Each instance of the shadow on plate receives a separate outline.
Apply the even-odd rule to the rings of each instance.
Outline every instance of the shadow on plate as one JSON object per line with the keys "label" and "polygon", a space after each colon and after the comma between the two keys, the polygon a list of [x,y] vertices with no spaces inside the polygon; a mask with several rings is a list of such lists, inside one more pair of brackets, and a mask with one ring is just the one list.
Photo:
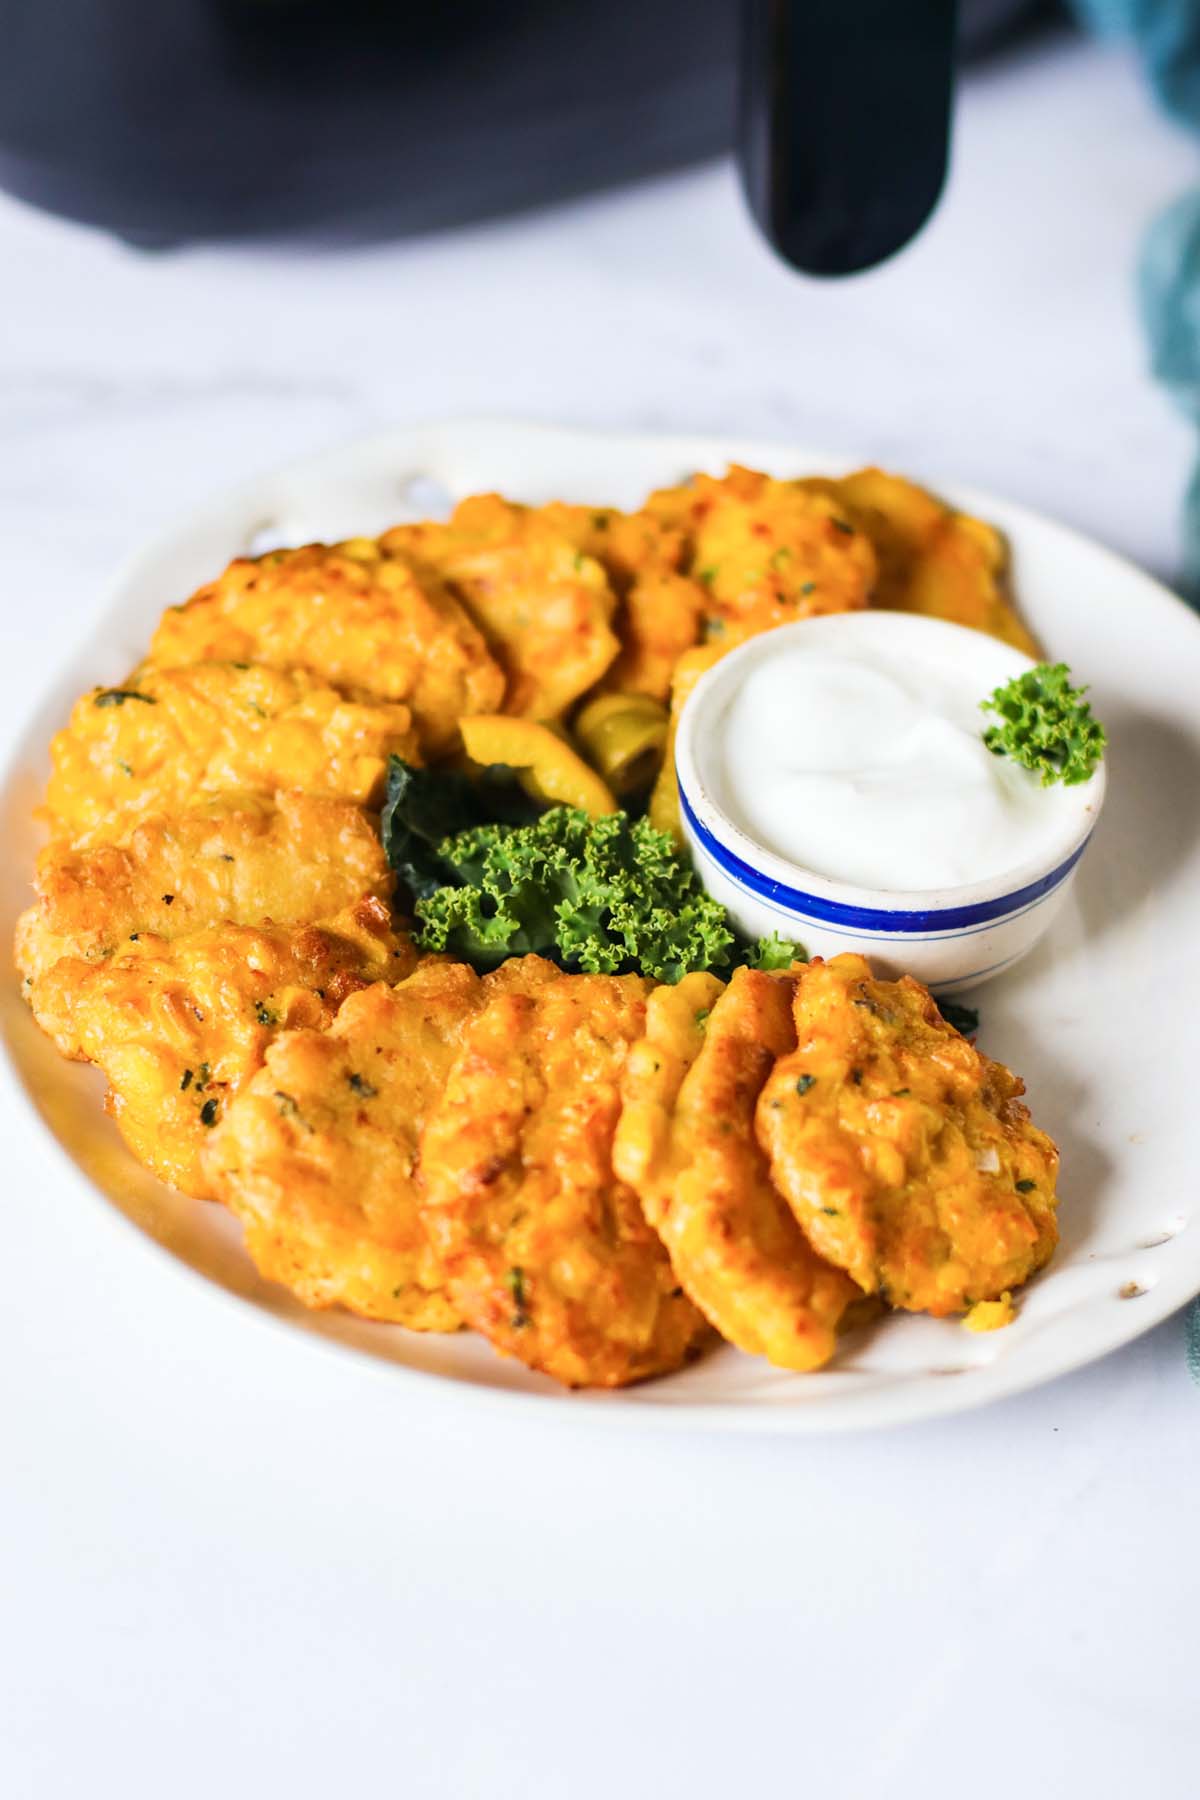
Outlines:
{"label": "shadow on plate", "polygon": [[1159,718],[1144,714],[1119,715],[1109,721],[1112,748],[1109,791],[1094,844],[1081,868],[1077,889],[1087,937],[1095,939],[1109,932],[1152,892],[1168,888],[1200,840],[1200,751],[1194,738]]}

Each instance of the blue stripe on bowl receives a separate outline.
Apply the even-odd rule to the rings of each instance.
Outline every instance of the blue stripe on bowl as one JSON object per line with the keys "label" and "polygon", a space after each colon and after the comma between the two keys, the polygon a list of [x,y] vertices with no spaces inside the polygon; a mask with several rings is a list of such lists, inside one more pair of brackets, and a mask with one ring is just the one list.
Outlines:
{"label": "blue stripe on bowl", "polygon": [[680,805],[686,821],[703,848],[720,869],[749,891],[815,920],[833,925],[894,933],[922,933],[951,930],[996,921],[1049,894],[1069,875],[1084,853],[1091,833],[1062,864],[1041,879],[1006,895],[968,905],[920,911],[882,909],[853,906],[824,899],[768,878],[727,848],[698,819],[680,785]]}
{"label": "blue stripe on bowl", "polygon": [[[935,929],[926,933],[908,933],[915,941],[936,943],[949,941],[962,942],[974,936],[987,934],[995,928],[996,920],[970,927],[955,929]],[[890,929],[858,929],[841,924],[838,931],[847,938],[858,938],[866,942],[883,943],[891,934]],[[1005,913],[1002,922],[1006,925],[1036,910],[1051,896],[1044,895],[1011,913]],[[797,915],[794,910],[780,906],[776,908],[781,928],[789,921],[794,923]]]}

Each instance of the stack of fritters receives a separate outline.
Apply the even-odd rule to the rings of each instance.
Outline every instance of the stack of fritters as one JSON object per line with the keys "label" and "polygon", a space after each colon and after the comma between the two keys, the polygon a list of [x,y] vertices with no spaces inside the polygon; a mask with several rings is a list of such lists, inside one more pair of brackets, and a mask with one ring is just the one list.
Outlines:
{"label": "stack of fritters", "polygon": [[526,956],[480,979],[462,965],[428,960],[396,988],[374,986],[346,1003],[331,1030],[291,1032],[269,1048],[264,1067],[214,1133],[207,1160],[216,1191],[245,1225],[248,1246],[260,1267],[312,1305],[339,1304],[420,1329],[451,1329],[464,1320],[509,1353],[571,1385],[614,1385],[675,1368],[706,1334],[704,1322],[685,1297],[634,1193],[612,1171],[612,1142],[620,1109],[620,1077],[630,1047],[644,1027],[646,984],[641,978],[568,976],[538,957]]}
{"label": "stack of fritters", "polygon": [[[626,700],[632,741],[656,751],[697,676],[733,644],[794,617],[879,604],[949,616],[1023,644],[996,535],[899,479],[871,470],[837,481],[782,481],[740,468],[655,494],[639,513],[555,503],[534,509],[487,494],[463,501],[449,521],[242,560],[161,620],[146,661],[119,686],[85,694],[54,743],[35,902],[18,927],[17,958],[33,1011],[64,1054],[104,1069],[111,1111],[135,1155],[184,1192],[221,1199],[240,1220],[256,1264],[304,1301],[431,1331],[473,1326],[501,1350],[569,1385],[614,1386],[677,1368],[717,1335],[786,1369],[813,1369],[830,1358],[839,1329],[879,1302],[942,1314],[996,1299],[1042,1264],[1053,1249],[1055,1152],[1019,1103],[1020,1083],[953,1032],[915,982],[877,982],[860,958],[658,986],[636,975],[578,976],[528,956],[481,977],[462,964],[418,955],[401,921],[377,826],[389,758],[462,761],[462,721],[503,712],[568,734],[582,707],[579,746],[613,782]],[[668,830],[676,825],[669,741],[649,815]]]}
{"label": "stack of fritters", "polygon": [[1041,1266],[1053,1249],[1056,1151],[1019,1102],[1020,1084],[947,1025],[919,983],[875,981],[863,958],[845,956],[779,973],[739,970],[727,986],[708,974],[657,987],[639,977],[566,975],[538,957],[515,958],[482,979],[462,965],[429,959],[395,987],[376,985],[348,1000],[331,1028],[288,1031],[213,1132],[204,1162],[214,1190],[243,1222],[255,1261],[312,1306],[332,1304],[428,1330],[468,1323],[503,1351],[570,1385],[617,1385],[679,1366],[713,1334],[787,1369],[810,1370],[830,1359],[840,1325],[863,1316],[870,1298],[943,1316],[1001,1296]]}

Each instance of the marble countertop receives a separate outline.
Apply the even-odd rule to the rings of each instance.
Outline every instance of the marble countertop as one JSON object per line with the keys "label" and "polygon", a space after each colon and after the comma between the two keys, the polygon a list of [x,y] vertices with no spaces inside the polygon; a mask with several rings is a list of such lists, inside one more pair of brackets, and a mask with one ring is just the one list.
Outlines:
{"label": "marble countertop", "polygon": [[[396,1791],[414,1800],[736,1794],[811,1786],[854,1797],[1142,1792],[1161,1800],[1193,1791],[1200,1736],[1190,1658],[1200,1593],[1194,1526],[1200,1466],[1200,1394],[1188,1383],[1178,1318],[1094,1368],[978,1415],[852,1441],[662,1439],[398,1398],[385,1380],[306,1353],[190,1284],[133,1274],[124,1237],[62,1190],[51,1150],[18,1127],[9,1095],[0,1095],[9,1278],[0,1318],[0,1788],[20,1800]],[[6,547],[0,739],[21,719],[126,552],[200,497],[274,462],[396,421],[466,412],[791,438],[1008,493],[1081,526],[1170,579],[1192,438],[1147,376],[1130,278],[1144,222],[1196,174],[1195,147],[1157,118],[1121,57],[1067,41],[973,75],[960,100],[951,189],[927,235],[896,263],[843,286],[799,282],[755,238],[724,165],[528,218],[412,244],[330,255],[297,249],[199,250],[153,257],[0,202],[0,522]]]}

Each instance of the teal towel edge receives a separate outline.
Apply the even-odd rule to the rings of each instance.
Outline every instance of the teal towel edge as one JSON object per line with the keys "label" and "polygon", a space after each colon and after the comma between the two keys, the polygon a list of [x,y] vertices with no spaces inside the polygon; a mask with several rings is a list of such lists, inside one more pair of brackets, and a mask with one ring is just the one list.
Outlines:
{"label": "teal towel edge", "polygon": [[1190,1303],[1186,1311],[1185,1320],[1185,1344],[1187,1367],[1193,1381],[1200,1385],[1200,1297]]}

